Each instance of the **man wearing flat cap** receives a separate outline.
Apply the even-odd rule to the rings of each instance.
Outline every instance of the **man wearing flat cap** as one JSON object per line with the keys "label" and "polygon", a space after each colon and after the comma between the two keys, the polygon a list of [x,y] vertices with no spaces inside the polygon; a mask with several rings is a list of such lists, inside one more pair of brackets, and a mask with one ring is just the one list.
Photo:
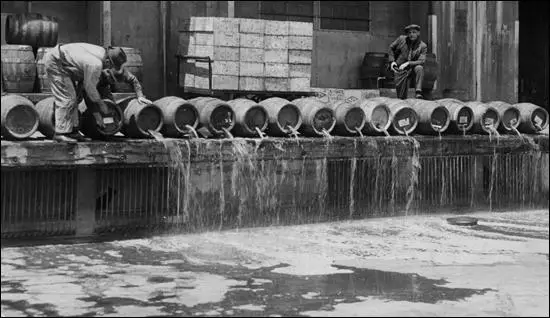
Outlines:
{"label": "man wearing flat cap", "polygon": [[420,40],[420,26],[413,24],[404,28],[406,34],[399,37],[390,45],[389,56],[390,68],[394,72],[396,89],[398,98],[403,99],[407,99],[407,93],[410,78],[415,81],[416,98],[423,98],[422,93],[422,85],[424,74],[424,70],[423,66],[426,60],[427,46],[424,42]]}
{"label": "man wearing flat cap", "polygon": [[[104,116],[109,116],[111,111],[102,99],[105,98],[114,99],[107,88],[114,82],[122,80],[132,84],[140,102],[145,103],[151,103],[142,95],[141,86],[135,77],[123,68],[127,56],[121,48],[111,47],[106,48],[88,43],[71,43],[58,45],[47,53],[45,60],[45,68],[51,86],[51,90],[54,97],[54,106],[55,133],[53,140],[73,143],[84,138],[78,132],[78,104],[85,97],[87,105],[95,105]],[[103,125],[100,113],[94,112],[99,126]]]}

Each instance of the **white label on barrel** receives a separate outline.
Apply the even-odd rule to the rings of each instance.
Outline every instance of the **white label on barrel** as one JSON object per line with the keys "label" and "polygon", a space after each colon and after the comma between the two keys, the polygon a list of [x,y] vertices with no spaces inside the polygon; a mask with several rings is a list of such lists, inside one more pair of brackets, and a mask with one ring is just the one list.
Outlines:
{"label": "white label on barrel", "polygon": [[468,117],[466,116],[460,116],[459,119],[459,123],[462,124],[466,124],[468,121]]}
{"label": "white label on barrel", "polygon": [[401,120],[399,120],[398,123],[400,127],[408,126],[409,124],[409,119],[407,118]]}
{"label": "white label on barrel", "polygon": [[536,116],[535,116],[534,120],[536,124],[540,126],[541,125],[543,121],[540,117]]}
{"label": "white label on barrel", "polygon": [[105,117],[107,118],[103,118],[103,123],[106,124],[110,124],[114,123],[114,119],[111,117]]}
{"label": "white label on barrel", "polygon": [[486,118],[485,121],[485,125],[493,125],[493,119],[491,118]]}

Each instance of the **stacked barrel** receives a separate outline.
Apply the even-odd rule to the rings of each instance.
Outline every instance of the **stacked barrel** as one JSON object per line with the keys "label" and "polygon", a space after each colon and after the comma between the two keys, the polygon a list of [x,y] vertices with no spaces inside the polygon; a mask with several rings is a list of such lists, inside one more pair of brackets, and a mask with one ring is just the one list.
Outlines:
{"label": "stacked barrel", "polygon": [[[51,93],[51,87],[45,68],[45,57],[57,45],[58,35],[58,23],[56,18],[34,13],[9,15],[6,20],[6,44],[1,47],[1,62],[2,68],[1,79],[2,101],[2,137],[16,140],[30,137],[37,130],[47,137],[51,137],[55,134],[54,97],[46,97],[35,105],[30,100],[15,94]],[[95,139],[103,139],[114,135],[123,129],[128,137],[138,137],[149,136],[151,131],[161,131],[163,117],[160,109],[147,105],[140,106],[137,100],[124,101],[118,105],[113,101],[104,100],[111,111],[109,115],[102,115],[97,106],[86,99],[79,105],[80,121],[80,131],[85,135]],[[143,77],[141,51],[136,48],[123,48],[127,56],[125,67],[141,81]],[[188,116],[170,102],[164,109],[168,118],[175,117],[188,123]],[[115,83],[112,92],[134,92],[133,87],[126,83]],[[169,136],[176,135],[175,130],[182,129],[170,120],[165,132]],[[131,118],[126,121],[125,112]],[[160,101],[161,105],[168,101]],[[180,119],[183,115],[187,119]],[[173,109],[176,113],[170,114]]]}

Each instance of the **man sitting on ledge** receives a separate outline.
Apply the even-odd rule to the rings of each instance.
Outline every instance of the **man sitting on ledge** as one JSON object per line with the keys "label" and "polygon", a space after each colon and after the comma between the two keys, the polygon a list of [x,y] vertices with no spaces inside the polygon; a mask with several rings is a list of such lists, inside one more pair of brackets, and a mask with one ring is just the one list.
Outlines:
{"label": "man sitting on ledge", "polygon": [[409,77],[414,78],[415,82],[416,98],[423,98],[422,91],[422,85],[424,73],[423,66],[426,60],[427,46],[424,42],[420,40],[420,26],[413,24],[404,28],[406,35],[399,36],[390,46],[389,55],[390,69],[394,72],[396,89],[398,98],[403,99],[407,99],[407,92],[409,85]]}

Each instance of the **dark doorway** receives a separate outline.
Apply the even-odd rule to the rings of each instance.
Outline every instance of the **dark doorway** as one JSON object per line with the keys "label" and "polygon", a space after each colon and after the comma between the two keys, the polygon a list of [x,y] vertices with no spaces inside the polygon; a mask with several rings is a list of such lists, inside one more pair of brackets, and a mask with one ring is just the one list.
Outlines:
{"label": "dark doorway", "polygon": [[549,88],[550,84],[549,77],[550,72],[549,49],[550,27],[548,14],[549,8],[549,1],[519,1],[519,102],[530,102],[544,107],[549,111]]}

